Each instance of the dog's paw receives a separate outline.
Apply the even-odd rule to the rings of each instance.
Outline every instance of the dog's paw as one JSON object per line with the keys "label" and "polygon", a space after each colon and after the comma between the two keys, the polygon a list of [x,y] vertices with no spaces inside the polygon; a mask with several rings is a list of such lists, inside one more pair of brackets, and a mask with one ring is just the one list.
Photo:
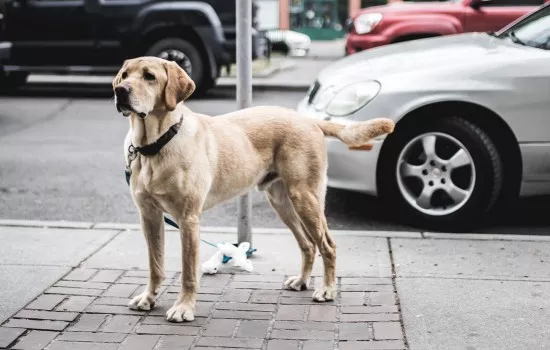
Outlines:
{"label": "dog's paw", "polygon": [[175,322],[194,321],[194,310],[189,304],[185,303],[176,303],[166,312],[166,319],[170,322]]}
{"label": "dog's paw", "polygon": [[152,309],[155,305],[155,297],[146,291],[141,294],[135,297],[129,302],[128,307],[133,310],[148,311]]}
{"label": "dog's paw", "polygon": [[307,281],[306,281],[300,276],[293,276],[288,279],[284,282],[284,286],[286,289],[298,291],[302,291],[307,289]]}
{"label": "dog's paw", "polygon": [[323,285],[314,292],[312,297],[314,301],[322,302],[335,300],[336,296],[336,290],[333,286],[329,286]]}

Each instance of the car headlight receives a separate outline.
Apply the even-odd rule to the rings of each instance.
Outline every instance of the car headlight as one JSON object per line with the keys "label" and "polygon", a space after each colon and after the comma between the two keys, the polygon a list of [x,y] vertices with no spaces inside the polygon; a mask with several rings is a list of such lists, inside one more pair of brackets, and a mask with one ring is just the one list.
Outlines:
{"label": "car headlight", "polygon": [[320,91],[314,99],[314,104],[313,102],[314,108],[318,111],[322,111],[326,110],[327,106],[337,91],[335,87],[331,85],[327,87]]}
{"label": "car headlight", "polygon": [[366,82],[361,82],[346,86],[335,93],[333,98],[327,103],[326,114],[333,116],[346,116],[351,114],[363,107],[373,99],[380,92],[381,86],[377,81],[368,81]]}
{"label": "car headlight", "polygon": [[383,16],[379,13],[366,13],[356,17],[354,21],[354,26],[356,34],[366,34],[372,31],[372,30],[381,20]]}

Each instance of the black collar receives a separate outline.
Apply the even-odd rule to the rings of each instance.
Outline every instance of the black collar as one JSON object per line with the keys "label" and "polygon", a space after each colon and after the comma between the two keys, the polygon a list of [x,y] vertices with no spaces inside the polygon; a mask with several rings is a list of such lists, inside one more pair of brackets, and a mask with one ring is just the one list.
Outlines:
{"label": "black collar", "polygon": [[182,124],[183,116],[179,119],[179,122],[173,125],[162,135],[154,142],[148,145],[137,147],[130,146],[130,148],[134,147],[135,151],[136,151],[145,156],[150,156],[158,154],[163,147],[177,134]]}

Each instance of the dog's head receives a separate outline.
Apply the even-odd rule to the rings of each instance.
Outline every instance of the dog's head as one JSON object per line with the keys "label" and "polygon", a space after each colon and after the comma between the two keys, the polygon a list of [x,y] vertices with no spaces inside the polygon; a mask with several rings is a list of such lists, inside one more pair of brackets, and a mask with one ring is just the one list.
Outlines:
{"label": "dog's head", "polygon": [[176,63],[155,57],[141,57],[125,61],[112,83],[114,91],[117,110],[125,116],[134,113],[141,118],[145,118],[152,110],[171,111],[175,109],[177,104],[188,98],[195,89],[195,84],[185,71]]}

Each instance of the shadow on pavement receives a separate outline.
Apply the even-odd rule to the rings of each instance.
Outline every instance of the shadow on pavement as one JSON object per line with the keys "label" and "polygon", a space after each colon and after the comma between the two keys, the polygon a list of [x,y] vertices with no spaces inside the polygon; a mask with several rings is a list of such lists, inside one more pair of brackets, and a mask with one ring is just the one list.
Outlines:
{"label": "shadow on pavement", "polygon": [[[409,230],[418,232],[419,228],[400,224],[401,219],[398,213],[387,211],[379,199],[364,194],[329,188],[327,192],[326,203],[326,211],[330,229],[391,230],[404,231]],[[550,196],[537,196],[539,197],[522,198],[505,213],[500,215],[490,222],[481,223],[473,232],[504,234],[516,234],[549,235],[548,226],[550,226],[550,217],[546,208],[550,202]]]}

